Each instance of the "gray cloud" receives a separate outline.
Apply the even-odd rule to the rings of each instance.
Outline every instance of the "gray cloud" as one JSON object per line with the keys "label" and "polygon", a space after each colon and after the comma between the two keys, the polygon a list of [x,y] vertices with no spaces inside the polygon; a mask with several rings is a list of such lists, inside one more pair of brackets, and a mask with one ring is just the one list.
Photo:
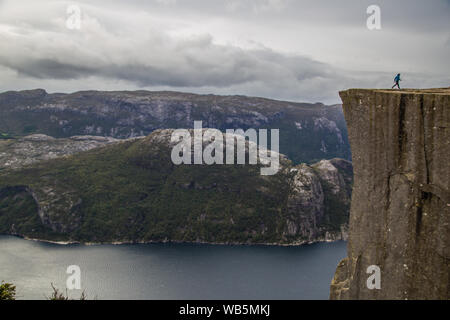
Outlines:
{"label": "gray cloud", "polygon": [[0,43],[7,44],[0,49],[0,80],[4,89],[26,89],[22,86],[47,85],[47,90],[70,91],[85,89],[135,89],[139,88],[256,95],[284,99],[310,101],[338,102],[337,91],[346,87],[388,87],[396,70],[408,75],[410,86],[442,86],[448,84],[450,72],[447,61],[449,50],[448,15],[450,11],[448,1],[439,1],[423,4],[419,1],[379,1],[383,11],[383,32],[372,33],[365,28],[365,9],[370,1],[319,1],[268,0],[222,1],[201,0],[185,1],[164,0],[115,2],[96,1],[91,3],[79,2],[83,15],[81,30],[69,30],[65,26],[67,2],[42,1],[26,7],[18,0],[2,2],[0,14]]}
{"label": "gray cloud", "polygon": [[[0,40],[11,44],[0,53],[0,63],[24,75],[41,79],[49,78],[56,79],[78,79],[90,76],[97,76],[122,79],[134,82],[140,86],[164,85],[178,87],[200,87],[204,86],[223,87],[257,81],[272,83],[278,82],[281,77],[297,81],[302,81],[317,77],[326,76],[327,65],[302,56],[287,56],[268,49],[244,50],[238,47],[213,44],[211,37],[201,37],[189,40],[176,40],[161,34],[155,37],[149,37],[141,42],[134,39],[124,39],[112,33],[104,32],[101,37],[93,42],[81,32],[81,36],[75,43],[62,41],[57,45],[48,46],[42,42],[49,41],[50,34],[37,37],[32,33],[23,33],[20,40],[16,35],[0,35]],[[57,36],[53,35],[55,41]]]}

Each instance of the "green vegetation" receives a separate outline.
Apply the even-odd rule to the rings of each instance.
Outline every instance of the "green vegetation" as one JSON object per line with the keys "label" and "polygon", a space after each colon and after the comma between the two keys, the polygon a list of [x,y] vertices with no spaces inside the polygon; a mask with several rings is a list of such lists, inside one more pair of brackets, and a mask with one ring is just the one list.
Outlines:
{"label": "green vegetation", "polygon": [[[151,143],[148,138],[138,141],[130,141],[64,158],[44,162],[18,170],[13,170],[0,164],[0,233],[23,235],[28,237],[58,241],[103,242],[197,241],[229,243],[290,243],[302,240],[302,235],[286,235],[293,232],[286,232],[288,223],[300,223],[299,214],[308,217],[312,214],[308,207],[302,212],[290,212],[288,205],[292,176],[285,171],[269,178],[260,176],[260,168],[252,166],[174,166],[170,159],[170,151],[167,145]],[[203,127],[212,127],[222,130],[243,128],[280,129],[280,151],[295,163],[313,163],[320,159],[337,157],[348,159],[350,154],[345,121],[340,107],[278,101],[254,97],[201,95],[171,92],[79,92],[71,94],[48,94],[43,90],[0,93],[0,130],[19,137],[32,133],[42,133],[56,138],[89,134],[127,138],[133,135],[149,134],[159,128],[192,128],[194,120],[203,120]],[[337,231],[342,211],[348,212],[347,207],[338,197],[326,199],[326,216],[338,211],[320,232]],[[12,141],[2,141],[0,148],[8,150]]]}
{"label": "green vegetation", "polygon": [[13,285],[13,284],[2,281],[0,285],[0,300],[15,300],[16,296],[16,286]]}
{"label": "green vegetation", "polygon": [[[53,240],[69,240],[89,242],[134,241],[163,241],[167,239],[182,241],[194,241],[198,239],[215,242],[258,240],[277,241],[279,223],[274,217],[279,216],[286,202],[288,185],[283,182],[286,178],[281,175],[272,179],[262,179],[258,166],[174,166],[171,161],[169,147],[151,145],[145,140],[129,142],[81,154],[76,157],[45,162],[33,167],[4,174],[1,178],[0,209],[0,233],[8,233],[14,224],[15,232],[33,237],[43,237]],[[26,186],[33,190],[43,203],[52,203],[53,209],[49,219],[55,231],[46,230],[40,222],[37,213],[37,208],[24,188],[12,186]],[[67,203],[79,203],[66,212]],[[62,195],[53,200],[47,193]],[[267,229],[261,239],[262,225]]]}
{"label": "green vegetation", "polygon": [[[166,143],[155,142],[152,135],[144,139],[124,142],[59,159],[42,162],[34,166],[12,171],[0,171],[0,233],[17,234],[39,239],[103,243],[108,242],[156,242],[166,241],[236,243],[289,243],[299,239],[286,238],[283,234],[290,217],[299,213],[289,211],[287,205],[290,192],[292,175],[285,169],[274,176],[262,177],[258,166],[200,166],[190,165],[174,166],[170,158],[171,150]],[[322,232],[339,230],[339,226],[331,224]]]}
{"label": "green vegetation", "polygon": [[0,226],[0,233],[4,233],[28,235],[38,238],[43,236],[55,234],[50,228],[46,227],[42,224],[38,214],[37,215],[38,207],[31,194],[27,192],[27,188],[22,186],[16,186],[14,187],[7,187],[0,189]]}

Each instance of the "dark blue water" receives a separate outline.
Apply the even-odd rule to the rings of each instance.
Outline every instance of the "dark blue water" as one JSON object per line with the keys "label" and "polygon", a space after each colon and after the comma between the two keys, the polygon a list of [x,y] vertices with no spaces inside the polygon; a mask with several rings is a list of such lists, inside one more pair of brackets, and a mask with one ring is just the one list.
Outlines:
{"label": "dark blue water", "polygon": [[[65,290],[67,275],[66,270],[69,265],[78,265],[81,269],[81,286],[86,291],[88,298],[107,299],[277,299],[328,299],[329,287],[337,264],[346,254],[346,242],[316,244],[298,247],[230,246],[160,244],[151,245],[91,246],[75,245],[65,246],[35,242],[7,236],[0,236],[0,279],[16,284],[18,299],[44,299],[52,293],[51,283],[61,289]],[[68,293],[73,297],[78,297],[81,291],[73,290]]]}

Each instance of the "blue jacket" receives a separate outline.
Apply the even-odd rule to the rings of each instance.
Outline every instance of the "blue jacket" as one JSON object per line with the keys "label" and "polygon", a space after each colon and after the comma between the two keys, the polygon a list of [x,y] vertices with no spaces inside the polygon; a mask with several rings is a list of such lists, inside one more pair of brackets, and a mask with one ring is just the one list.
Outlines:
{"label": "blue jacket", "polygon": [[397,82],[401,81],[400,76],[401,75],[397,75],[394,80],[396,82]]}

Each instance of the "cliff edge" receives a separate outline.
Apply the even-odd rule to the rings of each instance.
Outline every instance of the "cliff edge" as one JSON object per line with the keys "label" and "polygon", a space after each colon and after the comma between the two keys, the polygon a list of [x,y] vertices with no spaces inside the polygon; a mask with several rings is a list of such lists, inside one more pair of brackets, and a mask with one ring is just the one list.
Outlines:
{"label": "cliff edge", "polygon": [[[450,144],[449,130],[450,120],[450,88],[421,90],[380,90],[352,89],[340,93],[346,118],[353,157],[354,175],[354,186],[351,206],[348,257],[339,264],[331,286],[330,299],[450,299],[450,193],[449,188],[450,172],[449,168]],[[367,271],[370,266],[379,267],[380,288],[369,289],[368,282],[373,283],[374,269]]]}

